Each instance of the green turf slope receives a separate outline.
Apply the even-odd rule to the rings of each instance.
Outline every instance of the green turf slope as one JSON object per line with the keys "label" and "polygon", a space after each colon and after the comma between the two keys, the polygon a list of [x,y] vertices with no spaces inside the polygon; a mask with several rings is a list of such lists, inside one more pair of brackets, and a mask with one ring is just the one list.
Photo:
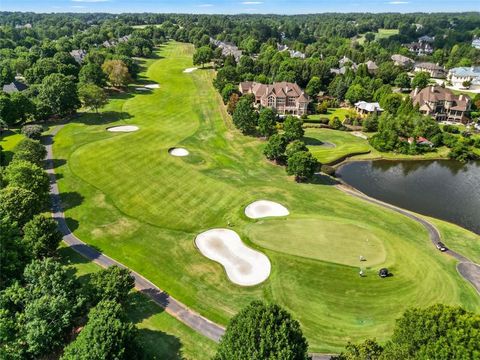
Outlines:
{"label": "green turf slope", "polygon": [[[480,300],[474,289],[457,274],[454,260],[434,250],[426,232],[420,225],[402,216],[343,194],[322,179],[316,179],[316,184],[297,184],[285,175],[285,169],[267,162],[262,155],[263,141],[242,135],[234,129],[212,84],[215,72],[205,69],[183,74],[184,69],[192,66],[193,45],[170,43],[159,49],[160,59],[147,60],[142,82],[159,82],[160,89],[115,96],[100,115],[85,114],[64,127],[55,138],[54,151],[60,166],[56,169],[69,223],[78,237],[140,273],[181,301],[214,321],[225,324],[232,315],[252,300],[260,298],[277,302],[289,309],[300,322],[309,341],[311,351],[338,351],[348,341],[358,341],[370,336],[384,341],[391,333],[395,319],[409,306],[424,306],[438,302],[462,305],[471,310],[480,308]],[[197,233],[213,227],[226,227],[229,222],[248,244],[264,252],[272,262],[271,278],[259,286],[243,288],[228,281],[222,266],[205,258],[196,250],[193,241]],[[257,224],[243,215],[244,206],[257,199],[269,199],[284,204],[292,213],[283,222],[299,233],[285,236],[281,222],[269,225],[270,231],[253,230],[275,220],[265,219]],[[360,263],[353,263],[363,249],[351,247],[350,251],[333,242],[343,241],[348,246],[359,242],[358,236],[374,238],[378,251],[367,256],[373,260],[365,278],[358,277]],[[107,126],[133,123],[141,128],[133,133],[116,134],[105,131]],[[171,157],[166,150],[173,146],[181,146],[190,150],[191,156],[183,158]],[[395,276],[382,280],[375,274],[380,266],[388,266]]]}

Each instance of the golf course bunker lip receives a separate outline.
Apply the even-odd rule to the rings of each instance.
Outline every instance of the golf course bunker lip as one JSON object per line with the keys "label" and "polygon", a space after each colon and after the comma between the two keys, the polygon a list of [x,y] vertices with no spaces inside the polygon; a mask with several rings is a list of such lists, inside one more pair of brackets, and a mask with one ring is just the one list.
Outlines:
{"label": "golf course bunker lip", "polygon": [[236,232],[229,229],[218,228],[204,231],[195,237],[195,244],[201,253],[206,257],[221,264],[223,266],[230,281],[241,286],[253,286],[261,283],[269,277],[271,269],[271,264],[267,256],[260,252],[247,247]]}
{"label": "golf course bunker lip", "polygon": [[266,200],[258,200],[248,205],[245,209],[245,215],[252,219],[257,219],[267,217],[277,217],[286,216],[290,214],[287,208],[280,204],[272,201]]}
{"label": "golf course bunker lip", "polygon": [[148,84],[144,86],[145,88],[150,89],[155,89],[160,88],[160,85],[158,84]]}
{"label": "golf course bunker lip", "polygon": [[192,67],[194,68],[187,68],[184,70],[182,71],[185,73],[190,73],[198,69],[197,67]]}
{"label": "golf course bunker lip", "polygon": [[133,132],[138,130],[140,129],[136,126],[132,125],[122,125],[118,126],[115,126],[107,128],[107,131],[114,132]]}
{"label": "golf course bunker lip", "polygon": [[173,147],[168,150],[168,151],[170,155],[178,157],[182,157],[187,156],[189,155],[189,151],[187,149],[179,147]]}

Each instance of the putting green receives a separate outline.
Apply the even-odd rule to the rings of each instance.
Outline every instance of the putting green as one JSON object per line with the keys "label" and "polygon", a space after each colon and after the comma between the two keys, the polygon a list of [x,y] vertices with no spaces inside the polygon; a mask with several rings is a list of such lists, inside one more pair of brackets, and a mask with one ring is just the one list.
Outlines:
{"label": "putting green", "polygon": [[[321,163],[330,163],[350,154],[370,152],[372,149],[367,140],[355,136],[348,132],[328,129],[314,128],[307,128],[305,131],[304,141],[311,152]],[[335,144],[335,148],[329,148],[324,146],[320,146],[322,142],[332,143]]]}
{"label": "putting green", "polygon": [[[360,341],[371,336],[383,341],[390,335],[396,318],[409,306],[425,306],[438,302],[462,305],[471,310],[480,309],[480,299],[473,288],[457,274],[454,260],[434,250],[425,230],[421,225],[395,213],[344,194],[319,177],[314,184],[297,184],[285,174],[285,168],[267,162],[262,153],[265,142],[259,139],[243,136],[235,129],[212,82],[215,75],[210,69],[198,69],[190,74],[182,71],[192,66],[193,45],[172,42],[161,47],[158,58],[142,62],[144,82],[162,84],[156,91],[129,93],[115,96],[100,114],[85,113],[64,127],[55,137],[54,155],[58,160],[59,185],[69,224],[78,237],[138,272],[187,305],[213,321],[226,324],[231,316],[254,299],[273,301],[287,308],[300,322],[313,352],[337,352],[349,341]],[[308,219],[325,223],[329,218],[339,226],[330,226],[324,237],[353,239],[359,228],[383,242],[386,255],[384,263],[396,276],[381,280],[372,268],[364,279],[358,276],[358,268],[270,249],[248,241],[247,233],[258,223],[244,216],[245,206],[259,199],[267,199],[284,205],[290,212],[288,220]],[[212,228],[226,228],[228,223],[248,245],[267,255],[271,263],[271,276],[260,285],[246,288],[231,283],[221,265],[203,256],[194,246],[195,235]],[[141,130],[126,134],[116,134],[105,131],[106,126],[137,125]],[[190,150],[190,156],[180,158],[169,155],[168,150],[172,145]],[[283,230],[280,226],[270,236],[274,238]],[[327,230],[318,225],[314,230],[320,233]],[[343,132],[354,142],[362,140]],[[302,237],[308,236],[310,230],[305,227]],[[337,255],[337,262],[345,256]]]}
{"label": "putting green", "polygon": [[[262,247],[288,254],[335,263],[359,267],[373,266],[384,263],[386,259],[386,251],[382,241],[375,233],[375,229],[368,228],[354,223],[333,219],[327,218],[323,219],[289,219],[277,221],[266,221],[257,223],[247,227],[246,232],[253,243]],[[360,261],[360,256],[364,257],[367,261]]]}

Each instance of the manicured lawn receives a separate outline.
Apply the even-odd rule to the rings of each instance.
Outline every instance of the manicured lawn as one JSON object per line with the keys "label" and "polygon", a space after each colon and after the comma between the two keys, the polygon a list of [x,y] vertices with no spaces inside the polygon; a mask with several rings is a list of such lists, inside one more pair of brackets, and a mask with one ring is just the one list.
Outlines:
{"label": "manicured lawn", "polygon": [[[56,170],[60,175],[59,186],[67,205],[66,213],[75,235],[140,273],[181,301],[212,320],[224,324],[240,309],[254,299],[274,301],[285,307],[300,321],[310,345],[310,351],[338,351],[349,341],[359,341],[372,336],[383,342],[391,333],[395,320],[407,307],[428,305],[438,302],[462,305],[471,310],[480,309],[480,299],[473,288],[456,273],[454,260],[433,250],[426,231],[418,224],[397,214],[345,195],[320,178],[311,184],[297,184],[285,175],[285,169],[266,161],[262,154],[265,141],[241,135],[235,130],[212,83],[214,71],[200,69],[191,73],[183,73],[184,68],[192,67],[193,45],[170,43],[160,49],[161,59],[146,61],[143,81],[160,83],[160,88],[148,93],[128,94],[112,99],[101,115],[87,114],[75,119],[58,133],[54,146],[55,157],[62,160]],[[259,286],[246,288],[234,285],[228,280],[222,266],[205,258],[196,250],[193,240],[197,234],[209,228],[226,227],[228,221],[249,245],[265,253],[272,262],[271,277]],[[257,224],[261,226],[275,220],[251,221],[243,215],[244,206],[257,199],[269,199],[284,204],[291,212],[286,223],[292,222],[291,233],[300,227],[304,237],[315,232],[318,243],[310,239],[311,253],[316,256],[307,257],[292,250],[294,240],[277,248],[274,241],[284,229],[276,222],[272,233],[264,232],[261,238],[248,236]],[[384,254],[371,254],[385,260],[368,268],[366,278],[358,277],[359,266],[346,265],[349,254],[344,248],[340,254],[320,255],[327,240],[352,242],[355,227],[377,239]],[[105,131],[106,126],[135,123],[140,129],[136,133],[115,134]],[[174,145],[187,148],[191,155],[184,158],[171,157],[167,150]],[[395,275],[381,280],[376,274],[380,266],[387,266]],[[364,145],[366,141],[341,132]],[[320,226],[331,221],[339,226]],[[360,256],[356,248],[352,256]],[[273,239],[262,239],[269,234]]]}
{"label": "manicured lawn", "polygon": [[[314,156],[322,163],[330,163],[350,154],[365,152],[371,151],[373,149],[369,144],[367,140],[357,137],[348,132],[328,129],[308,128],[305,131],[304,141]],[[322,142],[335,145],[335,147],[325,147]]]}
{"label": "manicured lawn", "polygon": [[338,117],[340,121],[343,121],[351,109],[345,108],[328,108],[327,113],[325,114],[315,114],[309,115],[308,120],[313,120],[312,122],[321,118],[328,118],[329,120],[335,117]]}
{"label": "manicured lawn", "polygon": [[24,136],[20,132],[19,130],[9,130],[5,131],[2,131],[0,135],[0,146],[2,147],[5,160],[4,161],[6,165],[11,159],[13,155],[13,150],[20,140],[22,140]]}
{"label": "manicured lawn", "polygon": [[[165,312],[160,307],[140,293],[133,291],[130,296],[129,305],[127,308],[127,314],[133,323],[138,327],[141,344],[144,351],[146,359],[170,359],[174,360],[187,359],[185,360],[209,359],[214,355],[216,344],[199,334]],[[85,281],[89,275],[101,269],[98,265],[88,261],[73,250],[63,246],[60,250],[61,259],[64,264],[71,266],[81,281]]]}
{"label": "manicured lawn", "polygon": [[[262,247],[297,256],[358,267],[372,266],[384,263],[386,259],[386,252],[381,238],[376,237],[366,224],[362,228],[358,223],[344,220],[340,221],[335,218],[313,219],[297,219],[291,220],[287,218],[286,220],[269,221],[253,224],[246,228],[246,233],[252,242]],[[364,257],[367,261],[359,262],[360,255]]]}
{"label": "manicured lawn", "polygon": [[[387,38],[393,35],[397,35],[399,32],[399,30],[397,29],[386,29],[380,28],[377,33],[373,33],[375,34],[375,40],[377,40],[377,41],[384,38]],[[359,44],[364,44],[365,40],[365,34],[363,34],[359,36],[357,40]]]}

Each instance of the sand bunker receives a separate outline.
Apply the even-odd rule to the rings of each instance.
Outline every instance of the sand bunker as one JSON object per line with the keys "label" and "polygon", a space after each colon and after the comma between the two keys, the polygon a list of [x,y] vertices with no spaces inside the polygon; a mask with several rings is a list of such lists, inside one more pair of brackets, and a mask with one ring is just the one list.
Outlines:
{"label": "sand bunker", "polygon": [[323,140],[321,145],[319,145],[320,147],[329,148],[335,148],[336,146],[335,144],[330,142],[324,141]]}
{"label": "sand bunker", "polygon": [[152,89],[156,89],[160,87],[160,85],[158,84],[149,84],[145,85],[145,88]]}
{"label": "sand bunker", "polygon": [[189,73],[194,71],[198,69],[199,68],[193,67],[195,68],[188,68],[183,71],[185,73]]}
{"label": "sand bunker", "polygon": [[351,134],[357,137],[364,139],[368,139],[368,136],[363,133],[359,131],[354,131],[352,132],[351,133]]}
{"label": "sand bunker", "polygon": [[144,87],[136,87],[135,90],[138,91],[149,91],[149,89]]}
{"label": "sand bunker", "polygon": [[137,126],[131,125],[124,125],[120,126],[116,126],[107,128],[107,131],[114,132],[133,132],[138,130],[139,129]]}
{"label": "sand bunker", "polygon": [[167,151],[171,154],[169,155],[180,157],[188,156],[189,155],[189,151],[188,150],[184,148],[174,147],[175,148],[171,148]]}
{"label": "sand bunker", "polygon": [[282,205],[278,203],[266,200],[260,200],[252,203],[248,205],[245,209],[245,215],[250,218],[255,219],[267,217],[281,216],[285,216],[289,215],[288,209]]}
{"label": "sand bunker", "polygon": [[267,279],[271,270],[271,265],[269,259],[263,254],[246,246],[236,232],[228,229],[212,229],[199,234],[195,239],[195,243],[197,247],[204,256],[219,263],[224,267],[228,277],[233,283],[244,286],[250,286],[259,284]]}

